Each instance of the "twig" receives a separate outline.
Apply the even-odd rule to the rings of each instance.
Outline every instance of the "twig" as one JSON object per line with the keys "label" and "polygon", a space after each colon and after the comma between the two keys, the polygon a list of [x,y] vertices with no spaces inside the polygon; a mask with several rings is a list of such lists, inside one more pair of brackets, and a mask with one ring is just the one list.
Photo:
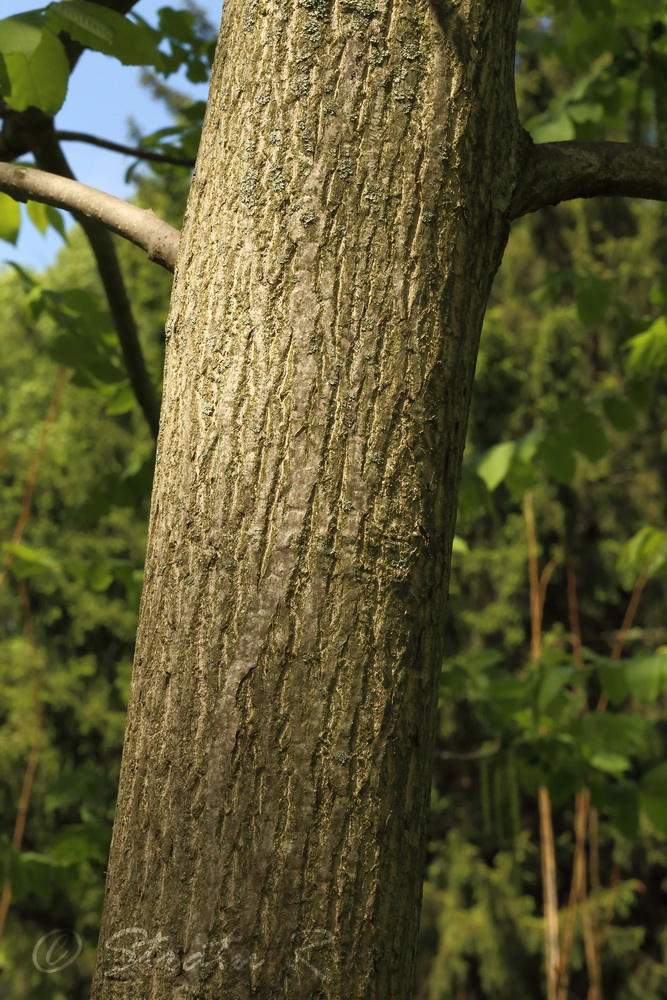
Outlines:
{"label": "twig", "polygon": [[[544,785],[538,789],[538,803],[540,822],[540,838],[544,911],[545,954],[547,971],[547,1000],[557,1000],[560,962],[557,889],[553,821],[549,791]],[[555,564],[551,560],[539,576],[537,537],[532,492],[528,490],[524,495],[524,516],[526,524],[530,589],[531,631],[531,660],[537,663],[541,654],[541,644],[543,609],[547,585]]]}
{"label": "twig", "polygon": [[540,823],[540,833],[545,922],[545,939],[547,974],[547,1000],[556,1000],[557,994],[559,963],[559,939],[555,852],[550,796],[546,786],[541,786],[538,791],[538,800]]}
{"label": "twig", "polygon": [[576,842],[569,899],[563,934],[563,941],[558,974],[558,1000],[567,1000],[569,989],[569,966],[574,936],[575,919],[580,901],[586,896],[586,826],[590,802],[590,789],[584,788],[575,798],[575,836]]}
{"label": "twig", "polygon": [[132,147],[81,132],[56,130],[54,135],[58,141],[75,141],[89,144],[143,160],[192,168],[195,164],[195,159],[186,157],[180,157],[150,150]]}

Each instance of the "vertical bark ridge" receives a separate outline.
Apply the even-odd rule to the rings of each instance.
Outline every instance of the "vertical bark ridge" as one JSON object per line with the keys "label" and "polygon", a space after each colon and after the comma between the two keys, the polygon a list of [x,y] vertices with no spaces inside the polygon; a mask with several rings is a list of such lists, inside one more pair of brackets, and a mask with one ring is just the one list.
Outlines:
{"label": "vertical bark ridge", "polygon": [[422,0],[226,0],[206,122],[182,237],[170,317],[162,425],[137,652],[94,1000],[164,1000],[168,998],[402,998],[410,994],[414,963],[441,642],[458,479],[479,332],[488,292],[508,234],[508,212],[523,149],[513,96],[513,46],[519,0],[427,3]]}

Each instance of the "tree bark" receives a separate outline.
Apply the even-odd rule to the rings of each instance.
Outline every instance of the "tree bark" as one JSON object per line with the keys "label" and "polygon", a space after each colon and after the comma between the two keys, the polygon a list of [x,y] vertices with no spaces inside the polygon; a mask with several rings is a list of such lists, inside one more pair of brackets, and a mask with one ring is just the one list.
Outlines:
{"label": "tree bark", "polygon": [[205,126],[183,230],[169,322],[164,401],[134,676],[93,998],[97,1000],[303,998],[407,1000],[412,991],[447,583],[468,407],[483,312],[508,234],[510,206],[529,144],[519,126],[514,98],[514,44],[519,0],[427,3],[422,0],[226,1]]}

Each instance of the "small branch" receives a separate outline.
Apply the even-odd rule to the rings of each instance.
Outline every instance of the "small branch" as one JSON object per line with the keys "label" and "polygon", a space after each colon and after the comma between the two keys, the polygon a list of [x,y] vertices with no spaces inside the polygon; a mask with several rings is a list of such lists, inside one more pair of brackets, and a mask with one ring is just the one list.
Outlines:
{"label": "small branch", "polygon": [[75,131],[63,131],[55,130],[55,138],[59,141],[74,141],[86,143],[140,159],[161,163],[192,168],[196,164],[193,158],[180,157],[148,150],[128,146],[84,133]]}
{"label": "small branch", "polygon": [[555,850],[551,802],[548,790],[544,785],[538,789],[538,801],[540,824],[540,836],[542,871],[545,945],[547,974],[547,1000],[557,1000],[558,976],[560,962],[557,888]]}
{"label": "small branch", "polygon": [[534,145],[524,169],[522,180],[515,193],[511,208],[511,218],[517,218],[532,211],[567,200],[597,196],[618,196],[667,201],[667,150],[632,143],[567,141]]}
{"label": "small branch", "polygon": [[153,211],[141,209],[109,194],[62,176],[21,165],[0,163],[0,190],[21,202],[29,199],[67,210],[102,224],[113,232],[127,239],[145,251],[150,259],[173,273],[180,235],[178,230],[154,215]]}

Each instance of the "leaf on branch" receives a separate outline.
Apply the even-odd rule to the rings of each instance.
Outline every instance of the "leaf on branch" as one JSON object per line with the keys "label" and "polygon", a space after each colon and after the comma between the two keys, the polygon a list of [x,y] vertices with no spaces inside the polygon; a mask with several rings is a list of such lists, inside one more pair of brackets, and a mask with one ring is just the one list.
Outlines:
{"label": "leaf on branch", "polygon": [[512,442],[503,442],[491,448],[483,455],[476,469],[477,474],[485,483],[489,491],[493,492],[504,479],[509,469],[512,458],[516,450],[516,444]]}
{"label": "leaf on branch", "polygon": [[569,484],[576,474],[576,461],[572,449],[572,442],[570,437],[562,432],[550,430],[539,445],[537,454],[549,474],[553,476],[558,483]]}
{"label": "leaf on branch", "polygon": [[571,428],[571,437],[575,450],[582,454],[592,462],[598,461],[607,454],[609,447],[609,442],[600,421],[595,414],[589,411],[584,411],[574,422]]}
{"label": "leaf on branch", "polygon": [[605,416],[615,430],[623,432],[636,430],[637,425],[637,419],[635,410],[631,403],[627,400],[614,397],[607,397],[602,400],[602,407]]}
{"label": "leaf on branch", "polygon": [[44,22],[43,18],[36,11],[0,20],[0,51],[3,67],[2,79],[4,100],[11,109],[22,112],[29,107],[37,107],[49,116],[55,115],[62,105],[66,96],[69,74],[69,64],[62,43]]}
{"label": "leaf on branch", "polygon": [[650,525],[643,525],[624,545],[619,555],[618,564],[618,569],[628,589],[632,588],[641,574],[646,573],[650,576],[655,576],[661,573],[667,565],[667,536],[663,530]]}
{"label": "leaf on branch", "polygon": [[20,228],[20,211],[19,204],[12,198],[4,193],[0,193],[0,239],[15,245]]}
{"label": "leaf on branch", "polygon": [[60,0],[49,4],[46,9],[47,23],[57,31],[65,31],[76,41],[87,48],[115,57],[124,65],[161,66],[163,57],[157,48],[161,37],[146,24],[132,21],[113,10],[87,0]]}
{"label": "leaf on branch", "polygon": [[65,241],[67,240],[67,235],[64,221],[61,212],[52,206],[47,206],[46,210],[50,225],[54,228]]}
{"label": "leaf on branch", "polygon": [[59,559],[51,550],[33,547],[19,543],[8,543],[2,544],[2,550],[5,555],[10,555],[12,559],[11,566],[12,573],[18,578],[22,578],[46,571],[57,573],[61,572],[61,565]]}
{"label": "leaf on branch", "polygon": [[30,219],[42,235],[44,235],[49,225],[49,220],[47,212],[47,206],[42,203],[31,201],[29,200],[26,204],[27,212]]}
{"label": "leaf on branch", "polygon": [[650,375],[667,368],[667,317],[661,316],[647,330],[630,338],[624,346],[629,351],[628,364],[630,369],[641,374]]}
{"label": "leaf on branch", "polygon": [[667,763],[663,762],[644,774],[641,783],[641,791],[640,800],[642,806],[657,829],[663,833],[667,833]]}
{"label": "leaf on branch", "polygon": [[43,236],[50,226],[55,229],[61,235],[63,239],[67,239],[64,224],[61,213],[56,209],[43,203],[29,200],[26,203],[27,212],[30,219]]}

